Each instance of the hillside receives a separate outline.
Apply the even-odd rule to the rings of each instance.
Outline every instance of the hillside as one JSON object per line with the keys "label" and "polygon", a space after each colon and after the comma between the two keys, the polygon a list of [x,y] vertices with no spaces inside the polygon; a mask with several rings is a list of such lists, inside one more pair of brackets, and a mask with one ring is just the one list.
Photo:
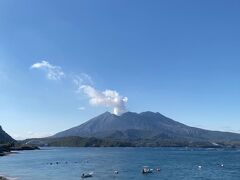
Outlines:
{"label": "hillside", "polygon": [[16,141],[14,139],[3,130],[1,126],[0,127],[0,144],[10,143]]}

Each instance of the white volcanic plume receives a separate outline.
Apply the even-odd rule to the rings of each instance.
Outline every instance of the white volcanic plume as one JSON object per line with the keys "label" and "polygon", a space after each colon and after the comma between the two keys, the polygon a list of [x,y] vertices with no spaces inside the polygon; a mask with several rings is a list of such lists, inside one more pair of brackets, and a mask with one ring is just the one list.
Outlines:
{"label": "white volcanic plume", "polygon": [[97,90],[93,87],[89,85],[83,85],[79,87],[90,99],[89,98],[89,103],[96,106],[101,105],[108,107],[112,107],[113,109],[113,113],[116,115],[120,115],[125,112],[126,112],[126,106],[125,106],[129,98],[121,96],[117,91],[106,89],[108,90],[102,91],[103,92]]}

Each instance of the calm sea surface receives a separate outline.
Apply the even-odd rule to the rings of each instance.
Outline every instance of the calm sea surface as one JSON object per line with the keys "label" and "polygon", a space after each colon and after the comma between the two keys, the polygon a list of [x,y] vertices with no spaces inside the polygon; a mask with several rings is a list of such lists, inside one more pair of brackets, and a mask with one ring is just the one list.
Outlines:
{"label": "calm sea surface", "polygon": [[[161,179],[178,180],[193,179],[240,180],[240,150],[209,149],[195,149],[173,148],[47,148],[37,151],[24,151],[17,154],[13,154],[9,156],[0,157],[0,174],[10,177],[14,177],[21,180],[57,180],[61,179],[74,180],[80,179],[81,173],[94,171],[94,177],[89,179],[99,179],[103,180],[118,179],[131,179],[142,180]],[[161,171],[146,175],[141,175],[141,170],[144,165],[154,168],[160,167]],[[119,174],[114,174],[115,169],[119,171]],[[198,166],[203,166],[200,170]],[[224,164],[223,168],[220,164]]]}

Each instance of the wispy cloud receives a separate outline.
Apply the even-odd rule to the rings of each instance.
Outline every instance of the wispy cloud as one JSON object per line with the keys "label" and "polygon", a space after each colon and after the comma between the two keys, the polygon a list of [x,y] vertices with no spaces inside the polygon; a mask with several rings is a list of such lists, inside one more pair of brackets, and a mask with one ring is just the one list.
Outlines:
{"label": "wispy cloud", "polygon": [[63,72],[61,67],[59,66],[55,66],[50,64],[50,63],[46,61],[42,61],[37,63],[36,63],[31,66],[31,69],[40,69],[46,72],[46,75],[48,79],[53,80],[59,80],[65,77],[65,73]]}
{"label": "wispy cloud", "polygon": [[83,84],[88,85],[93,85],[93,81],[90,75],[89,75],[85,73],[81,73],[80,75],[75,75],[73,78],[73,82],[77,88],[77,92],[81,92],[81,88],[80,88]]}

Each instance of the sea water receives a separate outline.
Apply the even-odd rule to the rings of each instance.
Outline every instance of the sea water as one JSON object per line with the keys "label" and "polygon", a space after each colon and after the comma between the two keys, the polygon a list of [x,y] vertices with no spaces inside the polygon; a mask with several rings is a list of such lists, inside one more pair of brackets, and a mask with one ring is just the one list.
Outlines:
{"label": "sea water", "polygon": [[[20,180],[57,180],[61,179],[74,180],[80,179],[82,173],[94,172],[92,179],[95,180],[127,179],[136,180],[158,179],[175,180],[209,179],[224,180],[240,180],[240,150],[218,149],[170,148],[43,148],[42,150],[28,151],[24,151],[14,154],[8,156],[0,157],[0,175],[16,178]],[[154,169],[154,172],[150,174],[144,175],[141,172],[143,166],[147,166]],[[155,169],[160,167],[161,168],[160,172],[155,171]],[[114,171],[118,171],[120,174],[114,174]]]}

